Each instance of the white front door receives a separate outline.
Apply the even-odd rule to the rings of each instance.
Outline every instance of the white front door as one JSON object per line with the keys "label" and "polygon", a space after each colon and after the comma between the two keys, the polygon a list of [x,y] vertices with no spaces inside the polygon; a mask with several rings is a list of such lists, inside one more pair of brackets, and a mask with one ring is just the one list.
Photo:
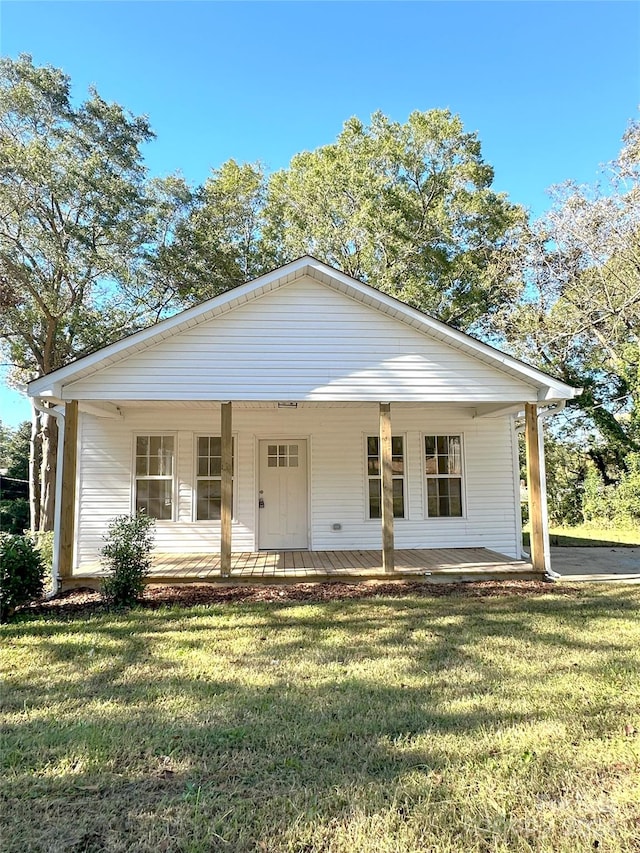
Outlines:
{"label": "white front door", "polygon": [[258,487],[259,549],[306,549],[308,545],[307,460],[307,441],[302,439],[259,440],[259,482]]}

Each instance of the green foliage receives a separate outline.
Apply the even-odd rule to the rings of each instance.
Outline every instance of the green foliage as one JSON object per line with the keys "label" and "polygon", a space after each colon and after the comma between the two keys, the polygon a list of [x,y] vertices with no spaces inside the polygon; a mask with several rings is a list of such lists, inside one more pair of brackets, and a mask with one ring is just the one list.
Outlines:
{"label": "green foliage", "polygon": [[50,577],[52,573],[53,559],[54,531],[43,531],[32,534],[37,548],[40,553],[46,570]]}
{"label": "green foliage", "polygon": [[13,614],[16,608],[40,596],[43,591],[45,569],[42,558],[32,538],[28,536],[4,534],[0,535],[0,622],[6,622]]}
{"label": "green foliage", "polygon": [[150,263],[152,276],[165,292],[177,292],[181,300],[191,303],[209,298],[252,279],[277,266],[277,258],[267,250],[262,235],[264,225],[267,178],[259,164],[238,164],[232,159],[213,171],[203,186],[191,191],[181,179],[175,177],[154,184],[155,192],[162,196],[166,212],[174,221],[170,240],[164,242]]}
{"label": "green foliage", "polygon": [[287,169],[274,174],[269,184],[265,236],[282,261],[307,253],[448,322],[466,329],[486,322],[487,317],[515,295],[519,285],[510,272],[511,245],[524,213],[491,189],[493,169],[482,160],[480,143],[475,133],[465,133],[461,120],[445,109],[411,113],[406,124],[395,123],[379,112],[372,116],[370,127],[355,118],[348,120],[335,143],[296,155]]}
{"label": "green foliage", "polygon": [[2,454],[2,463],[0,467],[7,469],[7,477],[28,481],[29,473],[29,461],[31,430],[31,421],[23,421],[16,430],[7,431]]}
{"label": "green foliage", "polygon": [[572,525],[581,523],[583,519],[582,504],[584,483],[588,468],[588,462],[583,449],[570,442],[559,441],[547,433],[545,437],[545,451],[547,495],[549,519],[552,523]]}
{"label": "green foliage", "polygon": [[4,499],[0,500],[0,532],[4,532],[14,534],[21,534],[30,527],[30,510],[29,501],[24,498],[16,498],[9,500]]}
{"label": "green foliage", "polygon": [[622,473],[618,483],[606,485],[601,475],[595,467],[590,467],[585,480],[583,506],[584,521],[591,523],[596,523],[605,526],[636,527],[640,524],[640,453],[630,453],[627,458],[627,470]]}
{"label": "green foliage", "polygon": [[118,516],[112,521],[104,538],[106,544],[101,550],[101,561],[110,574],[103,582],[103,594],[110,603],[117,606],[132,606],[141,595],[144,587],[144,579],[151,569],[155,519],[140,512],[137,516],[127,515]]}
{"label": "green foliage", "polygon": [[163,189],[174,198],[181,213],[171,232],[172,238],[151,262],[151,275],[165,292],[172,289],[186,303],[213,296],[307,253],[412,305],[463,328],[482,327],[505,301],[513,298],[521,285],[512,275],[513,244],[525,214],[491,189],[493,170],[483,161],[477,135],[465,132],[459,118],[443,110],[412,113],[406,124],[396,123],[377,112],[368,127],[356,118],[349,119],[335,143],[294,156],[288,168],[267,177],[259,164],[238,164],[232,159],[215,171],[202,187],[192,192],[174,182]]}
{"label": "green foliage", "polygon": [[606,168],[604,187],[582,187],[569,182],[554,190],[554,207],[539,221],[532,224],[522,244],[521,269],[528,286],[520,304],[505,306],[502,321],[505,337],[519,355],[585,390],[573,405],[579,408],[572,421],[572,433],[581,432],[587,451],[606,483],[611,484],[627,466],[627,453],[640,450],[640,191],[640,124],[636,122],[629,127],[620,156]]}
{"label": "green foliage", "polygon": [[0,469],[6,471],[7,481],[3,476],[0,494],[0,532],[21,534],[30,527],[30,508],[28,498],[29,457],[30,447],[31,425],[29,421],[25,421],[15,430],[0,425]]}

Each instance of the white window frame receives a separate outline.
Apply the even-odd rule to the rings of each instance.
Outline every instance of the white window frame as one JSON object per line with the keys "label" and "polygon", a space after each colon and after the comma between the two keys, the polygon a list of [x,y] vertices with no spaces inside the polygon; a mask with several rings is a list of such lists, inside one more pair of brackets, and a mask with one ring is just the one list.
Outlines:
{"label": "white window frame", "polygon": [[[368,473],[368,461],[369,457],[368,448],[368,439],[373,436],[379,440],[379,434],[368,432],[362,434],[362,438],[364,467],[364,520],[380,524],[380,518],[370,517],[369,483],[371,479],[381,479],[381,474],[377,477]],[[403,484],[403,500],[404,514],[401,516],[394,516],[394,522],[401,522],[409,519],[408,494],[408,449],[407,434],[404,432],[394,432],[392,438],[402,438],[403,444],[403,476],[394,475],[393,480],[402,480]]]}
{"label": "white window frame", "polygon": [[[466,492],[466,476],[467,468],[465,452],[466,443],[464,432],[457,430],[430,430],[422,433],[420,446],[423,496],[424,514],[425,519],[432,521],[449,523],[463,520],[467,518]],[[461,444],[461,474],[426,474],[426,438],[432,436],[439,437],[443,436],[450,437],[459,437]],[[429,498],[428,489],[428,478],[437,479],[459,479],[461,484],[461,515],[451,516],[439,515],[433,516],[429,514],[428,502]]]}
{"label": "white window frame", "polygon": [[[221,525],[221,519],[198,519],[198,483],[201,481],[212,480],[219,480],[221,483],[221,476],[200,476],[198,473],[198,462],[199,458],[198,445],[200,438],[221,438],[220,433],[199,433],[194,435],[193,450],[193,470],[194,474],[193,479],[192,502],[192,522],[199,524]],[[236,520],[237,491],[236,484],[237,454],[238,438],[236,433],[232,433],[233,451],[233,457],[232,480],[233,484],[232,493],[232,521]]]}
{"label": "white window frame", "polygon": [[[177,469],[178,447],[177,432],[146,430],[136,432],[133,436],[132,459],[131,513],[135,515],[137,511],[137,499],[138,481],[161,480],[171,480],[171,518],[156,518],[157,523],[172,522],[176,521],[177,505]],[[172,471],[171,476],[163,475],[149,475],[145,476],[137,474],[137,450],[138,438],[173,438]]]}

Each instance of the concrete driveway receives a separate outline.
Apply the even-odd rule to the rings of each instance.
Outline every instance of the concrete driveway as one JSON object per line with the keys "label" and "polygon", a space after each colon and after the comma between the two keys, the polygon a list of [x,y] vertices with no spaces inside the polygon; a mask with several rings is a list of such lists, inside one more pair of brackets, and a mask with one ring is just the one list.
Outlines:
{"label": "concrete driveway", "polygon": [[640,547],[623,547],[608,546],[604,547],[551,547],[551,566],[554,571],[560,574],[562,579],[572,582],[577,581],[620,581],[640,584]]}

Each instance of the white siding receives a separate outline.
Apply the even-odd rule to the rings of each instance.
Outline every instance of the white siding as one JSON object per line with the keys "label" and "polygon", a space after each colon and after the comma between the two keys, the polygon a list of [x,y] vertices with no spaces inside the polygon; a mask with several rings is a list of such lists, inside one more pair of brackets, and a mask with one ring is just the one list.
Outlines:
{"label": "white siding", "polygon": [[518,401],[537,398],[533,387],[514,377],[307,276],[242,305],[216,319],[204,321],[66,387],[64,394],[67,399],[149,400],[327,400],[467,401]]}
{"label": "white siding", "polygon": [[[508,419],[474,419],[464,409],[407,407],[392,405],[393,434],[405,434],[407,467],[406,518],[395,522],[396,547],[486,547],[513,557],[519,557],[513,465],[512,436]],[[235,510],[233,524],[233,551],[250,551],[256,548],[257,442],[260,438],[308,438],[310,454],[310,547],[315,550],[334,549],[380,548],[380,521],[367,519],[367,509],[364,437],[378,432],[378,406],[373,404],[350,408],[246,409],[233,408],[233,429],[236,441]],[[155,411],[136,410],[120,421],[82,415],[77,562],[81,563],[96,560],[109,519],[131,510],[133,441],[137,433],[171,432],[176,435],[177,499],[175,522],[157,522],[156,546],[159,551],[201,553],[219,550],[219,522],[192,522],[192,499],[194,488],[194,444],[197,434],[219,434],[219,410],[169,408]],[[426,519],[425,514],[422,438],[424,433],[462,433],[464,437],[466,517],[458,519]],[[343,529],[334,532],[331,525],[339,523]]]}

